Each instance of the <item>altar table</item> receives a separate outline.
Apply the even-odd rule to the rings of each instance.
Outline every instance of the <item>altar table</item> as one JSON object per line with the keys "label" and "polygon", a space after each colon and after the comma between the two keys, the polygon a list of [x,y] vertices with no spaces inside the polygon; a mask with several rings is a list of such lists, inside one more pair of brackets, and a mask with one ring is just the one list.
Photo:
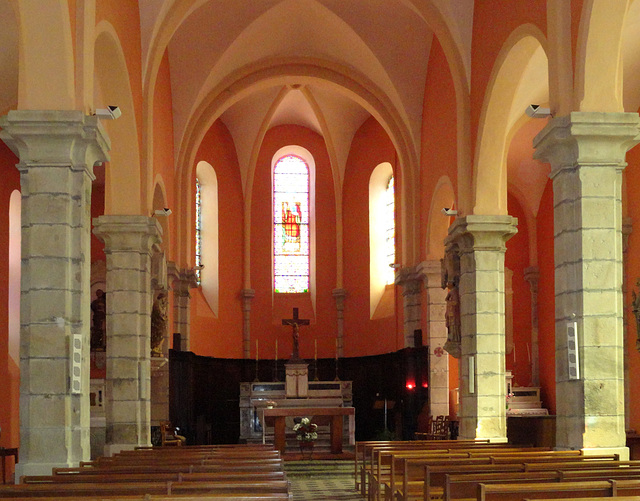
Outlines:
{"label": "altar table", "polygon": [[267,425],[274,427],[274,436],[275,448],[282,454],[284,454],[286,443],[285,437],[286,431],[285,421],[287,417],[309,417],[311,422],[319,425],[330,423],[331,453],[338,454],[342,452],[343,438],[343,417],[348,415],[350,420],[354,420],[355,412],[355,407],[299,407],[297,408],[268,408],[264,409],[263,420],[263,431]]}

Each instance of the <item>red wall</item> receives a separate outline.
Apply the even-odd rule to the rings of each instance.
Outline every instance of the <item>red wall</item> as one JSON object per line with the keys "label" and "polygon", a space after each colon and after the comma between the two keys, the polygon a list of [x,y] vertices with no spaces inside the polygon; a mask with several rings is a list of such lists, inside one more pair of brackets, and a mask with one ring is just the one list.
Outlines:
{"label": "red wall", "polygon": [[[293,308],[298,307],[300,318],[310,319],[310,326],[300,328],[300,357],[309,359],[314,356],[316,341],[319,358],[330,358],[336,355],[337,315],[336,305],[331,292],[336,288],[337,249],[335,224],[336,216],[333,176],[323,137],[303,126],[276,126],[266,134],[258,159],[253,186],[251,213],[251,285],[256,292],[252,307],[252,353],[255,353],[255,340],[259,340],[261,358],[275,358],[275,340],[278,339],[278,359],[288,359],[293,350],[292,328],[282,325],[282,319],[291,317]],[[272,159],[279,149],[289,145],[297,145],[309,150],[315,161],[315,187],[316,235],[315,258],[316,265],[315,282],[316,297],[314,306],[311,293],[291,294],[272,294],[272,190],[271,185]]]}
{"label": "red wall", "polygon": [[[395,287],[397,325],[395,317],[388,317],[370,321],[369,220],[369,182],[371,174],[377,165],[383,162],[391,162],[397,177],[395,150],[384,130],[374,119],[369,119],[361,127],[354,136],[345,174],[343,189],[344,259],[344,286],[348,293],[348,297],[345,303],[345,356],[360,356],[391,352],[403,348],[402,315],[401,298],[397,287]],[[401,249],[397,247],[397,255],[401,255]],[[396,184],[396,192],[400,192],[400,187]],[[396,243],[401,240],[396,235]]]}
{"label": "red wall", "polygon": [[530,287],[524,277],[526,268],[530,266],[529,249],[529,234],[524,211],[515,197],[508,195],[508,211],[510,215],[518,219],[518,232],[506,242],[507,251],[505,257],[505,267],[510,269],[513,273],[512,281],[513,299],[513,337],[515,356],[513,352],[506,356],[506,369],[512,371],[514,385],[523,386],[531,386],[531,298]]}
{"label": "red wall", "polygon": [[[192,289],[191,294],[191,351],[201,355],[231,358],[242,358],[242,314],[239,296],[242,288],[243,266],[243,209],[242,188],[235,148],[229,132],[219,120],[213,125],[205,136],[196,157],[196,162],[206,161],[212,165],[216,173],[218,185],[219,224],[219,316],[215,317],[200,289]],[[195,164],[192,179],[192,186],[195,191]],[[195,240],[191,248],[195,249]]]}
{"label": "red wall", "polygon": [[537,217],[537,232],[538,266],[540,271],[538,301],[539,335],[539,360],[541,393],[542,405],[548,409],[551,414],[555,414],[556,403],[555,364],[555,314],[554,245],[553,192],[551,179],[549,179],[541,200]]}

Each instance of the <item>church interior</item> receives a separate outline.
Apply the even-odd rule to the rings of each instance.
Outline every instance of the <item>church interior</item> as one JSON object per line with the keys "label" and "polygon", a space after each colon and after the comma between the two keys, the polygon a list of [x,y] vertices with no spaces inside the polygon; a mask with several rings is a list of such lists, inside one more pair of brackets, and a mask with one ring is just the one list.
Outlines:
{"label": "church interior", "polygon": [[9,474],[33,475],[155,442],[162,421],[179,425],[190,443],[259,442],[264,435],[259,418],[266,407],[310,399],[319,406],[355,407],[344,441],[369,440],[386,431],[408,440],[430,417],[449,416],[459,438],[507,442],[523,420],[535,418],[554,448],[617,453],[633,459],[640,436],[640,400],[632,397],[640,379],[640,240],[634,227],[640,218],[640,115],[640,0],[0,0],[0,447],[19,449],[19,462],[6,458]]}

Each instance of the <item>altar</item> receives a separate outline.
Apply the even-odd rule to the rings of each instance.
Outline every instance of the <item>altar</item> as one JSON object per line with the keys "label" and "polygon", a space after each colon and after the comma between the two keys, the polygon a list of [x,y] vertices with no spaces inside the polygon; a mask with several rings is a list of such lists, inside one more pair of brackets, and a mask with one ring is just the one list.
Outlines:
{"label": "altar", "polygon": [[[348,424],[349,436],[353,436],[355,411],[354,407],[320,407],[316,408],[308,407],[304,407],[304,415],[316,424],[321,425],[329,424],[330,428],[330,433],[331,453],[336,454],[342,453],[343,447],[343,437],[344,417],[348,416]],[[275,448],[283,454],[286,447],[286,417],[292,418],[301,415],[301,408],[267,408],[263,410],[263,442],[264,440],[264,432],[269,424],[274,427],[274,442]]]}

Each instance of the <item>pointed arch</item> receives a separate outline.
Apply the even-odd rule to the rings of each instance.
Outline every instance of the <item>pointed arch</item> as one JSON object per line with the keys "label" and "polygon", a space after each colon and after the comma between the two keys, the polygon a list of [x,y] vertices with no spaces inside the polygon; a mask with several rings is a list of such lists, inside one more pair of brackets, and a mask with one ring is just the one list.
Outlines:
{"label": "pointed arch", "polygon": [[123,50],[114,27],[106,21],[102,21],[96,26],[94,103],[99,103],[98,108],[117,103],[123,114],[118,120],[106,121],[104,125],[112,142],[111,157],[106,173],[105,194],[105,214],[143,214],[147,211],[141,205],[141,168],[138,135],[131,84]]}
{"label": "pointed arch", "polygon": [[[523,25],[514,31],[506,41],[496,61],[486,93],[480,120],[474,172],[474,214],[507,214],[507,170],[506,165],[507,145],[513,126],[522,116],[526,107],[522,102],[523,96],[531,98],[536,95],[545,95],[544,99],[548,100],[548,85],[546,52],[544,48],[546,43],[543,33],[535,25]],[[545,55],[535,60],[538,78],[536,82],[525,82],[524,74],[533,74],[527,69],[530,63],[540,51]]]}
{"label": "pointed arch", "polygon": [[576,108],[580,111],[623,112],[622,45],[622,37],[625,17],[630,1],[626,0],[614,2],[606,0],[584,0],[578,36],[576,60]]}

